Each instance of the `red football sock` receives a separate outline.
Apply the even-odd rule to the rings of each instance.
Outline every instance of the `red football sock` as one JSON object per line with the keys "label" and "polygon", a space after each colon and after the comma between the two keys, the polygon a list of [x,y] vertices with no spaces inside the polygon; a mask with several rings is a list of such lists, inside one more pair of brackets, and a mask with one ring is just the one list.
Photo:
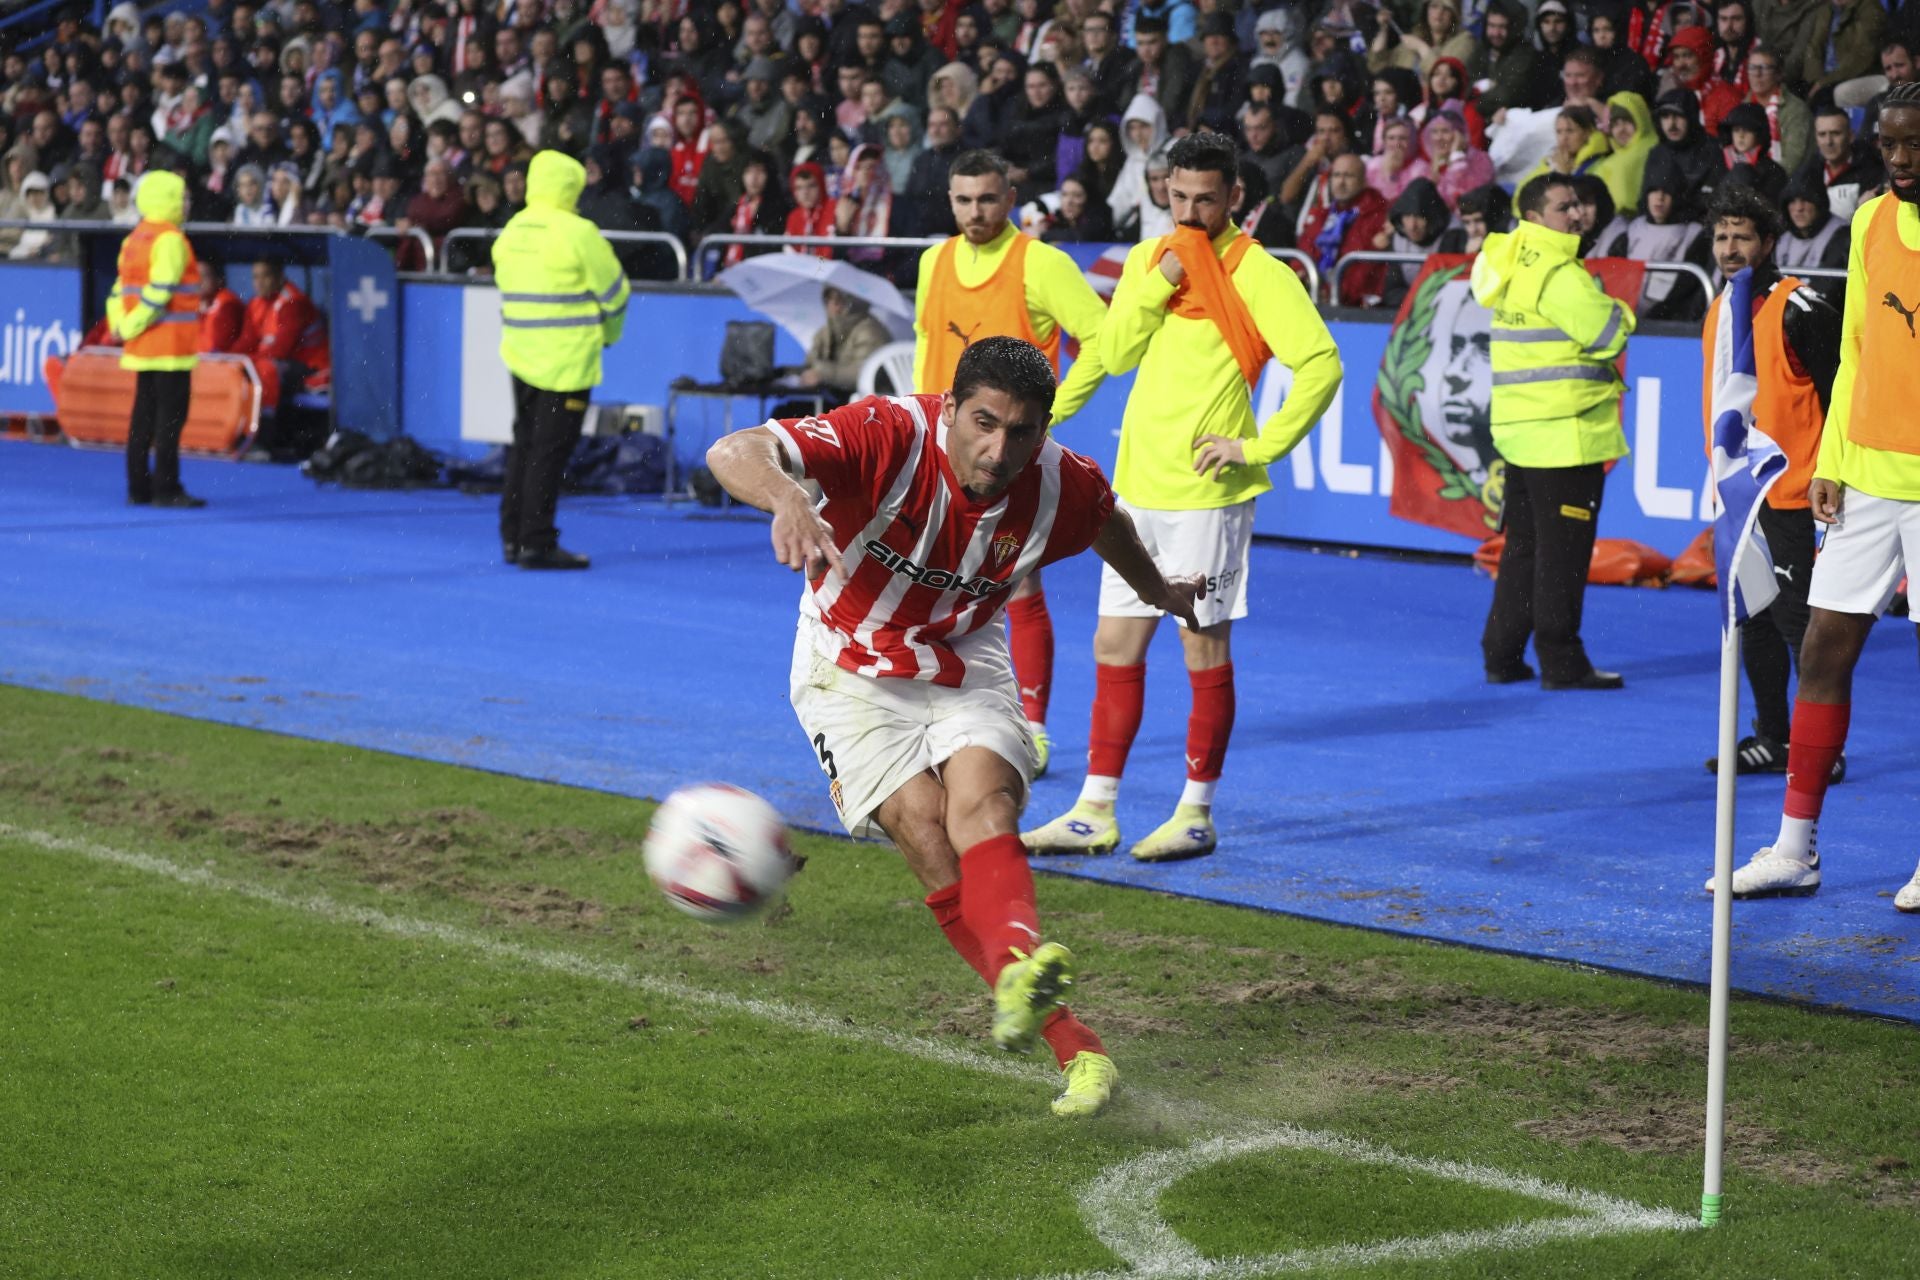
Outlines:
{"label": "red football sock", "polygon": [[1002,968],[1013,959],[1013,948],[1029,953],[1040,941],[1033,879],[1025,849],[1018,835],[1010,833],[985,840],[961,853],[961,912],[966,927],[977,939],[983,962],[982,974],[992,983]]}
{"label": "red football sock", "polygon": [[1818,820],[1829,783],[1833,764],[1844,748],[1850,717],[1850,703],[1825,704],[1796,699],[1791,722],[1787,782],[1783,811],[1788,818]]}
{"label": "red football sock", "polygon": [[1011,656],[1023,711],[1028,721],[1044,724],[1049,703],[1054,662],[1054,635],[1045,595],[1037,591],[1032,596],[1012,599],[1005,610],[1009,621]]}
{"label": "red football sock", "polygon": [[1064,1069],[1081,1050],[1104,1054],[1104,1045],[1098,1036],[1066,1008],[1062,1007],[1049,1017],[1041,1029],[1041,1034],[1055,1054],[1057,1064]]}
{"label": "red football sock", "polygon": [[1096,688],[1089,742],[1089,775],[1119,778],[1123,773],[1128,754],[1142,722],[1144,710],[1144,684],[1146,668],[1144,664],[1123,666],[1098,664],[1096,668]]}
{"label": "red football sock", "polygon": [[1220,778],[1235,717],[1236,705],[1232,663],[1211,668],[1189,671],[1193,697],[1189,720],[1186,752],[1189,780],[1214,781]]}
{"label": "red football sock", "polygon": [[[959,882],[926,895],[925,901],[953,949],[991,986],[993,979],[987,971],[987,964],[978,940],[967,927],[961,913],[961,891]],[[1080,1051],[1105,1052],[1100,1038],[1064,1007],[1050,1016],[1040,1031],[1054,1052],[1059,1065],[1065,1067]]]}

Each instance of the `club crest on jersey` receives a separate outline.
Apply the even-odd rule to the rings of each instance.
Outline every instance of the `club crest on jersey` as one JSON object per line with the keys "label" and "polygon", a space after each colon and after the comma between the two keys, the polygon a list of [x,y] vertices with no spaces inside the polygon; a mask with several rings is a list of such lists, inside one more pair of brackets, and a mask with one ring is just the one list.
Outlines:
{"label": "club crest on jersey", "polygon": [[991,548],[995,569],[1002,568],[1019,552],[1020,538],[1008,532],[995,538],[991,544]]}
{"label": "club crest on jersey", "polygon": [[1007,585],[985,576],[965,577],[947,570],[922,566],[876,539],[864,543],[867,555],[891,571],[921,585],[937,590],[958,590],[977,597],[983,597]]}

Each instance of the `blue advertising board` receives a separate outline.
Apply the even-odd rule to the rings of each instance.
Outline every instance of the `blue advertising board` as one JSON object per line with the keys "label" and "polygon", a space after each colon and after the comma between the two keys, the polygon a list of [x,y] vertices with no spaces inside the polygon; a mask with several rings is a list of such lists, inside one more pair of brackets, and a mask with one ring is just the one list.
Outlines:
{"label": "blue advertising board", "polygon": [[[1372,398],[1391,326],[1381,322],[1336,320],[1330,324],[1347,372],[1338,402],[1294,452],[1271,468],[1274,489],[1258,503],[1255,528],[1262,534],[1328,543],[1423,551],[1470,552],[1476,544],[1468,537],[1395,518],[1388,510],[1395,461],[1375,423]],[[1699,339],[1638,334],[1629,344],[1623,420],[1631,452],[1611,472],[1601,516],[1602,536],[1634,538],[1672,556],[1685,548],[1708,518],[1701,427]],[[636,288],[622,340],[606,352],[606,382],[593,393],[602,402],[664,404],[673,378],[713,378],[727,322],[753,315],[731,294]],[[453,285],[407,284],[406,293],[405,429],[428,446],[451,452],[466,449],[461,439],[462,385],[492,385],[491,381],[462,379],[464,366],[478,361],[505,383],[492,342],[464,341],[462,314],[492,303],[491,291]],[[1059,427],[1061,441],[1111,469],[1132,375],[1109,378],[1076,417]],[[702,405],[683,426],[682,457],[696,458],[720,428],[718,411]],[[1263,417],[1282,402],[1287,376],[1273,364],[1256,391],[1256,408]],[[803,353],[782,333],[776,360],[797,364]],[[755,405],[737,402],[735,426],[750,424]]]}
{"label": "blue advertising board", "polygon": [[0,265],[0,414],[51,414],[54,408],[41,370],[48,357],[68,355],[80,346],[85,330],[81,320],[81,275],[77,267],[24,264]]}
{"label": "blue advertising board", "polygon": [[343,236],[329,239],[329,320],[333,361],[332,391],[336,421],[380,440],[398,435],[402,423],[399,367],[403,358],[401,346],[401,296],[390,251],[376,243]]}

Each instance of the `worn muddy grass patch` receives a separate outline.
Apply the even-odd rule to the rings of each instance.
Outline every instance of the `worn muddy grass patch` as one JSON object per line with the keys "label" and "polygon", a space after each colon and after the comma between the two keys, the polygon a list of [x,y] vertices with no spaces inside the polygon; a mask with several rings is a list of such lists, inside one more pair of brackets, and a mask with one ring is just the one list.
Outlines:
{"label": "worn muddy grass patch", "polygon": [[[1083,962],[1074,1004],[1121,1063],[1123,1092],[1096,1126],[1054,1130],[1048,1161],[1022,1187],[1069,1203],[1088,1171],[1081,1144],[1129,1154],[1224,1123],[1291,1122],[1683,1209],[1695,1200],[1706,1000],[1698,992],[1042,875],[1042,918]],[[636,801],[57,697],[0,690],[0,822],[137,849],[238,880],[424,918],[717,991],[820,1009],[840,1026],[915,1036],[979,1052],[991,1017],[986,992],[947,948],[893,851],[807,836],[797,842],[811,860],[780,912],[725,931],[674,914],[644,882],[637,850],[649,806]],[[1434,1263],[1419,1275],[1779,1275],[1812,1269],[1892,1276],[1910,1252],[1920,1131],[1894,1124],[1919,1084],[1913,1031],[1744,1001],[1736,1005],[1731,1186],[1749,1212],[1737,1250],[1684,1241],[1592,1242],[1526,1258]],[[754,1143],[758,1116],[841,1079],[832,1049],[817,1058],[768,1051],[751,1030],[622,990],[589,997],[620,1044],[715,1043],[722,1052],[698,1066],[653,1057],[629,1065],[661,1096],[707,1106],[704,1081],[678,1088],[677,1070],[732,1072],[759,1109],[715,1097],[708,1128],[650,1135],[644,1151],[674,1153],[680,1193],[726,1197],[767,1162]],[[538,982],[461,1006],[455,1058],[539,1042],[538,1079],[565,1076],[599,1033],[555,1027]],[[716,1238],[700,1242],[698,1270],[659,1268],[635,1244],[612,1274],[872,1274],[843,1259],[873,1260],[885,1274],[1023,1274],[980,1261],[925,1268],[852,1239],[837,1270],[818,1252],[788,1257]],[[1276,1164],[1269,1196],[1218,1210],[1222,1251],[1259,1252],[1288,1200],[1343,1201],[1319,1173]],[[208,999],[188,950],[125,934],[84,942],[138,960],[142,998]],[[831,1123],[853,1132],[894,1133],[869,1115],[925,1116],[944,1107],[883,1066],[866,1094],[833,1096]],[[861,1206],[887,1200],[858,1162],[825,1155],[792,1176]],[[14,1035],[87,1079],[92,1049],[17,1004]],[[314,996],[259,997],[254,1022],[231,1018],[224,1033],[271,1043],[277,1023]],[[140,929],[152,893],[133,882],[84,897]],[[214,1259],[195,1273],[271,1274],[312,1256],[244,1253]],[[327,1034],[387,1052],[395,1023],[354,1023],[346,998]],[[1043,1079],[1029,1097],[964,1124],[1047,1123]],[[921,1195],[974,1175],[920,1149]],[[49,1207],[110,1236],[105,1207],[69,1199]],[[1080,1242],[1047,1261],[1049,1273],[1106,1264]],[[1348,1242],[1423,1227],[1353,1216]],[[805,1127],[757,1126],[800,1151],[821,1151]],[[313,939],[262,931],[292,966]],[[216,928],[203,931],[233,964],[259,963]],[[559,1126],[605,1122],[568,1104],[548,1112]],[[504,1215],[513,1199],[483,1172],[472,1174]],[[394,1132],[368,1120],[368,1144]],[[350,1212],[328,1224],[352,1236]],[[542,1191],[562,1210],[565,1186]],[[0,858],[40,857],[6,845]]]}

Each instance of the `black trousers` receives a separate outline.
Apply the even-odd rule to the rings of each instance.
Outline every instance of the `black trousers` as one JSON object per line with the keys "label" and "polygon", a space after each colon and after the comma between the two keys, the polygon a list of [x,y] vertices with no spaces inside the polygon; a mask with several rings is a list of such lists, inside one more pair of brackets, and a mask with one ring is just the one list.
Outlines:
{"label": "black trousers", "polygon": [[502,542],[524,550],[547,551],[557,546],[556,507],[565,467],[581,434],[589,392],[555,392],[538,389],[514,376],[512,383],[515,406],[513,445],[509,448],[501,502],[500,530]]}
{"label": "black trousers", "polygon": [[1781,743],[1790,740],[1789,678],[1798,666],[1802,641],[1809,622],[1808,594],[1815,555],[1815,522],[1808,508],[1784,510],[1762,505],[1757,522],[1766,539],[1773,560],[1779,593],[1767,609],[1741,625],[1742,660],[1755,703],[1757,733]]}
{"label": "black trousers", "polygon": [[1593,670],[1580,636],[1583,607],[1605,477],[1603,463],[1561,468],[1532,468],[1506,465],[1503,522],[1505,538],[1491,609],[1482,635],[1485,666],[1492,673],[1521,665],[1531,636],[1544,680],[1578,680]]}
{"label": "black trousers", "polygon": [[[126,448],[128,497],[144,500],[180,492],[179,457],[180,437],[187,419],[191,392],[191,371],[140,371],[136,375],[136,388]],[[149,472],[149,452],[152,456],[152,466]]]}

